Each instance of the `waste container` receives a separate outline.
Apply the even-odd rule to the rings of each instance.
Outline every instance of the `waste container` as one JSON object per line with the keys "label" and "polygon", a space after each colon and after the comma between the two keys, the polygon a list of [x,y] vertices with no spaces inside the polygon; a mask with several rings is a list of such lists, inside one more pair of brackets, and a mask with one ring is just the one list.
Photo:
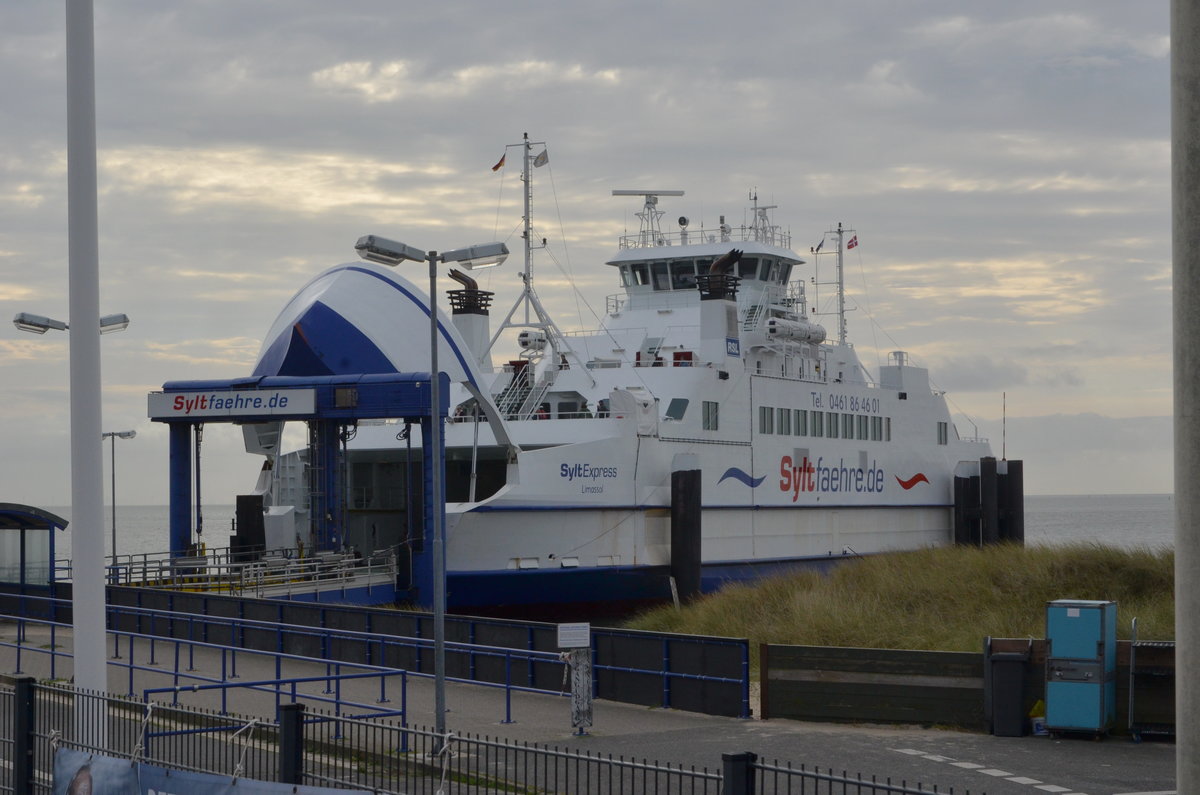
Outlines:
{"label": "waste container", "polygon": [[1026,652],[991,652],[988,659],[990,673],[990,710],[993,736],[1018,737],[1025,735],[1028,721],[1025,706],[1025,673],[1030,653]]}

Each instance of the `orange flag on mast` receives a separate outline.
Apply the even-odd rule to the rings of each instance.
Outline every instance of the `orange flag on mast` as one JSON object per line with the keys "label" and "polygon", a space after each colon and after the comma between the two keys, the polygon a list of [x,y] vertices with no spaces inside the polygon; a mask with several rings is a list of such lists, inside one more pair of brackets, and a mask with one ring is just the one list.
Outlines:
{"label": "orange flag on mast", "polygon": [[506,152],[492,168],[492,171],[497,171],[505,165],[506,156]]}

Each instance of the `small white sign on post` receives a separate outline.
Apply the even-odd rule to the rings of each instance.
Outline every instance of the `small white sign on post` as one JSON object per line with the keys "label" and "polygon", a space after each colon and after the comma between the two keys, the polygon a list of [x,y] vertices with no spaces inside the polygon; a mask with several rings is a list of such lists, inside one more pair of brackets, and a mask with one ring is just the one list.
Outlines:
{"label": "small white sign on post", "polygon": [[586,622],[580,623],[563,623],[557,625],[557,646],[562,649],[577,648],[590,648],[590,624]]}
{"label": "small white sign on post", "polygon": [[560,657],[567,667],[564,673],[564,686],[569,675],[571,688],[571,719],[576,735],[584,735],[593,724],[592,693],[593,684],[590,635],[590,623],[558,623],[557,641],[559,648],[569,650],[560,653]]}

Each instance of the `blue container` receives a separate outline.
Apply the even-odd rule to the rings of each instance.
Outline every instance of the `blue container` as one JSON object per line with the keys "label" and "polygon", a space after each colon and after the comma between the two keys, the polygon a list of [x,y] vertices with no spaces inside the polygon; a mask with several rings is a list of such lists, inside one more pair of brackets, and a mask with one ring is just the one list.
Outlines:
{"label": "blue container", "polygon": [[1055,600],[1046,605],[1046,728],[1052,732],[1086,732],[1096,734],[1106,732],[1115,721],[1116,703],[1116,602],[1085,600]]}

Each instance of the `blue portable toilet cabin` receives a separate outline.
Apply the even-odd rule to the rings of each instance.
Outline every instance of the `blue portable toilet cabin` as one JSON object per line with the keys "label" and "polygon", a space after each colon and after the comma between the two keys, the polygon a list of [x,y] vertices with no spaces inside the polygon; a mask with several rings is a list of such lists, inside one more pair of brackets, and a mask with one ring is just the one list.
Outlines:
{"label": "blue portable toilet cabin", "polygon": [[1112,601],[1063,599],[1049,602],[1046,609],[1046,727],[1052,732],[1085,732],[1097,734],[1107,731],[1115,721],[1116,703],[1116,625],[1117,603]]}

